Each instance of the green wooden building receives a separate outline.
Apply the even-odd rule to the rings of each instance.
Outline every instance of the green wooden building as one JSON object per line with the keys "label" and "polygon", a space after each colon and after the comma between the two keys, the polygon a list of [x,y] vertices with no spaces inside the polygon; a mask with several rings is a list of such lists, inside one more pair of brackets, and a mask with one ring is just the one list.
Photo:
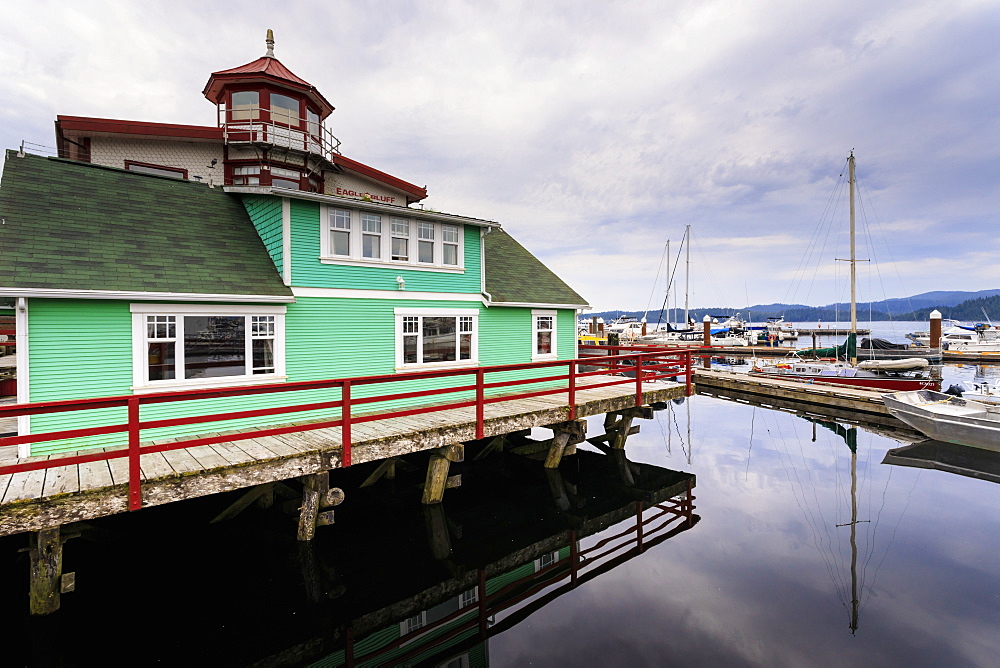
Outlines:
{"label": "green wooden building", "polygon": [[[575,358],[577,313],[588,304],[495,222],[414,207],[427,191],[343,156],[323,124],[332,109],[324,97],[274,59],[270,40],[267,55],[240,68],[213,73],[204,92],[220,112],[216,128],[60,116],[56,124],[61,158],[6,152],[0,191],[0,298],[15,308],[18,403],[386,374]],[[119,409],[18,418],[20,434],[97,424]],[[267,406],[274,395],[202,401],[205,412]],[[96,437],[84,442],[36,443],[29,455],[108,445]],[[162,405],[156,415],[171,416],[171,405]],[[152,436],[186,433],[182,426]]]}

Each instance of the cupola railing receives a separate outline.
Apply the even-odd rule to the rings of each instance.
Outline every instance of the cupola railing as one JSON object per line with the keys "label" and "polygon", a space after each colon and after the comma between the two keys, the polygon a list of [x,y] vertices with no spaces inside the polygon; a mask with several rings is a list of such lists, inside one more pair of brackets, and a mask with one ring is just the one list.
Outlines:
{"label": "cupola railing", "polygon": [[223,104],[218,104],[218,125],[223,131],[223,142],[228,145],[251,145],[281,148],[316,155],[331,163],[340,152],[341,141],[326,128],[321,121],[294,116],[290,110],[278,107],[243,106],[228,108]]}

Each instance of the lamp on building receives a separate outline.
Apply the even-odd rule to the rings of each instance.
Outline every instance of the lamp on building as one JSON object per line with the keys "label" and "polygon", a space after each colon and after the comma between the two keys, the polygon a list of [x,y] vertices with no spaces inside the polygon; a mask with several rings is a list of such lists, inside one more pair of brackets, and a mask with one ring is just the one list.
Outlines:
{"label": "lamp on building", "polygon": [[399,290],[405,290],[405,281],[402,276],[398,276],[397,275],[396,280],[398,287]]}

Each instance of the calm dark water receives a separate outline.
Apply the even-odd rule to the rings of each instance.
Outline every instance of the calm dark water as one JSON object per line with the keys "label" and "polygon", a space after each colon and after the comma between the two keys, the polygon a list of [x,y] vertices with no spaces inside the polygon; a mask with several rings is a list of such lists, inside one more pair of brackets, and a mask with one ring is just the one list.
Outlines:
{"label": "calm dark water", "polygon": [[[249,510],[232,523],[207,523],[235,497],[215,498],[93,522],[66,546],[66,571],[77,571],[77,591],[63,597],[63,610],[52,618],[31,620],[26,615],[27,559],[16,551],[24,537],[0,540],[0,593],[5,665],[344,665],[348,632],[357,656],[476,602],[479,570],[492,567],[486,587],[491,596],[528,597],[506,609],[489,609],[486,641],[476,639],[477,622],[448,638],[448,624],[402,645],[408,665],[581,666],[747,665],[752,666],[996,666],[1000,650],[1000,485],[955,474],[881,463],[887,451],[906,444],[863,428],[850,435],[784,412],[700,396],[662,411],[628,440],[627,455],[636,467],[594,453],[568,459],[558,480],[546,477],[539,463],[505,455],[465,469],[463,487],[447,492],[443,511],[426,512],[417,504],[419,465],[368,493],[355,490],[366,471],[346,471],[339,481],[349,495],[333,526],[320,528],[314,547],[296,545],[293,522],[278,511]],[[635,504],[684,481],[678,471],[697,475],[693,511],[662,515],[665,531],[647,524],[642,551],[629,533],[606,546],[624,545],[599,569],[589,552],[572,587],[570,535],[582,551],[636,526]],[[852,464],[856,486],[852,551]],[[603,432],[602,421],[590,419],[590,435]]]}

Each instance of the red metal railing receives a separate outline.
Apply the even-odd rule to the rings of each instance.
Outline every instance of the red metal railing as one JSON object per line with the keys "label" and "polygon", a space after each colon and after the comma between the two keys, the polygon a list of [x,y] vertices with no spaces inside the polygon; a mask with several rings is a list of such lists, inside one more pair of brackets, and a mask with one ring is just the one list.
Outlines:
{"label": "red metal railing", "polygon": [[[485,407],[489,404],[568,392],[570,420],[576,419],[576,399],[578,391],[634,383],[636,406],[643,404],[643,382],[684,377],[688,396],[691,392],[692,371],[691,351],[658,349],[620,354],[616,347],[587,347],[593,355],[581,359],[418,372],[290,383],[8,405],[0,407],[0,418],[27,415],[40,415],[111,408],[126,408],[126,422],[0,438],[0,447],[120,434],[127,435],[119,448],[26,460],[0,467],[0,475],[127,457],[129,461],[129,506],[134,510],[142,507],[140,455],[218,443],[334,427],[341,428],[341,466],[351,465],[352,425],[372,421],[475,406],[475,437],[485,437]],[[340,390],[339,399],[170,418],[142,419],[142,406],[199,400],[318,390]],[[340,413],[334,417],[206,436],[185,436],[166,442],[142,444],[142,431],[198,424],[290,414],[316,410]],[[447,387],[361,396],[352,395],[353,388],[441,378],[455,378]],[[463,398],[411,407],[376,409],[374,404],[436,397],[463,392],[473,394],[473,398]],[[562,373],[488,382],[488,374],[561,369]],[[355,413],[357,406],[365,406],[374,410]],[[603,377],[608,380],[579,382],[583,379]],[[549,386],[525,389],[521,386],[543,384]]]}

